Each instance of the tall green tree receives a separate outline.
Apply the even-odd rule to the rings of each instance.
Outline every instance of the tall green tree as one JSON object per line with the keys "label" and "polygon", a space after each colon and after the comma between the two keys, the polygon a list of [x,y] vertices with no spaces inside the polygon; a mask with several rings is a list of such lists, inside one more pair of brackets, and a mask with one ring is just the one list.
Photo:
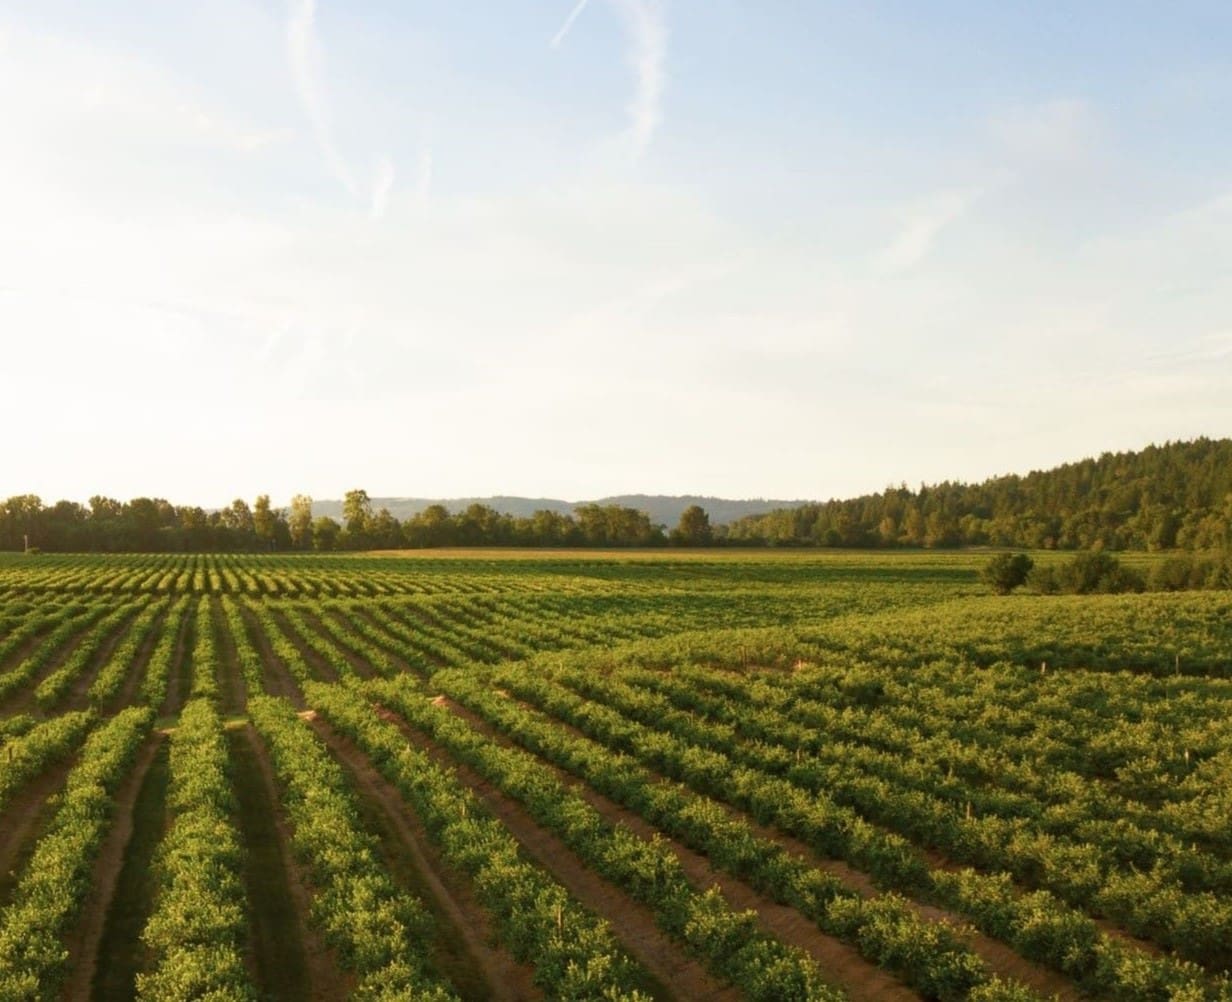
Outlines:
{"label": "tall green tree", "polygon": [[275,540],[275,534],[277,523],[277,518],[271,507],[269,494],[262,494],[256,498],[252,511],[253,529],[258,542],[264,548],[272,548]]}
{"label": "tall green tree", "polygon": [[327,516],[320,516],[314,520],[312,527],[312,540],[314,549],[320,551],[331,551],[337,548],[337,545],[342,529],[338,522]]}
{"label": "tall green tree", "polygon": [[312,544],[312,524],[313,516],[312,511],[313,501],[311,497],[303,494],[295,494],[291,500],[288,524],[292,545],[298,549],[308,549]]}
{"label": "tall green tree", "polygon": [[372,517],[372,503],[366,490],[354,489],[346,492],[343,503],[343,522],[346,533],[351,539],[351,546],[362,546],[367,536]]}
{"label": "tall green tree", "polygon": [[695,504],[689,506],[682,512],[677,527],[672,532],[670,538],[672,544],[686,546],[708,546],[713,540],[713,532],[708,513],[700,506]]}

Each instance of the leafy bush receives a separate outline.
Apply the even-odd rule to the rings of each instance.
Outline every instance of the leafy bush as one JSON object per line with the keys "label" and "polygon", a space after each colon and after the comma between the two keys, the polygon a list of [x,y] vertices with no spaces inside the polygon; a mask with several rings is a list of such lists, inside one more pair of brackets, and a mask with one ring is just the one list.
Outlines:
{"label": "leafy bush", "polygon": [[1140,573],[1121,564],[1117,558],[1102,550],[1080,552],[1069,561],[1058,566],[1037,567],[1028,576],[1027,583],[1041,594],[1114,594],[1143,591],[1146,583]]}
{"label": "leafy bush", "polygon": [[982,581],[990,586],[997,594],[1006,595],[1027,582],[1028,576],[1034,566],[1034,562],[1028,555],[1021,553],[997,553],[983,568],[980,576]]}

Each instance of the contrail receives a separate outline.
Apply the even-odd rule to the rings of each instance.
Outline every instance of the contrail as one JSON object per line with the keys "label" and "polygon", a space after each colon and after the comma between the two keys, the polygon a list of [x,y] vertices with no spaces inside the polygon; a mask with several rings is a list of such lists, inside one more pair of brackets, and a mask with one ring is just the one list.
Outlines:
{"label": "contrail", "polygon": [[357,185],[348,165],[338,150],[334,142],[321,75],[321,54],[315,31],[315,0],[300,0],[293,2],[287,25],[287,40],[288,56],[298,97],[310,121],[317,144],[331,172],[353,197],[358,193]]}
{"label": "contrail", "polygon": [[628,60],[635,76],[635,92],[627,107],[630,117],[630,133],[635,158],[640,158],[649,145],[662,120],[662,101],[666,78],[667,28],[661,7],[655,0],[613,0],[626,23],[629,40]]}
{"label": "contrail", "polygon": [[575,21],[589,4],[590,0],[579,0],[570,12],[561,27],[552,39],[550,43],[550,48],[558,48],[570,30]]}

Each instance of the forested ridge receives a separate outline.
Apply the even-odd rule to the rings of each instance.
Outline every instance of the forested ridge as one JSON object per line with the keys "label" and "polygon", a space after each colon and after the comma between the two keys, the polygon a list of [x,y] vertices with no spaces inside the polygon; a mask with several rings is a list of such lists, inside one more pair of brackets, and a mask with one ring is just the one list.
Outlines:
{"label": "forested ridge", "polygon": [[856,547],[993,545],[1035,548],[1078,549],[1100,545],[1108,549],[1224,549],[1232,543],[1232,439],[1203,439],[1153,445],[1139,451],[1104,454],[1044,471],[997,477],[975,484],[945,482],[912,490],[905,485],[862,497],[811,504],[741,519],[728,526],[723,534],[731,542],[778,545],[812,545]]}
{"label": "forested ridge", "polygon": [[675,529],[654,523],[645,511],[619,504],[582,504],[571,515],[546,509],[522,518],[477,503],[453,514],[439,503],[401,521],[384,508],[375,510],[365,490],[348,491],[339,520],[313,515],[312,498],[297,494],[288,508],[273,508],[267,495],[212,511],[145,497],[124,502],[97,495],[85,504],[64,500],[49,505],[36,495],[18,495],[0,503],[0,549],[19,550],[28,546],[51,552],[317,550],[458,546],[635,546],[724,544],[749,546],[908,547],[1004,546],[1045,549],[1227,550],[1232,544],[1232,439],[1202,438],[1091,458],[1043,471],[996,477],[977,484],[947,482],[910,489],[905,484],[863,497],[799,505],[714,526],[699,505],[687,509]]}

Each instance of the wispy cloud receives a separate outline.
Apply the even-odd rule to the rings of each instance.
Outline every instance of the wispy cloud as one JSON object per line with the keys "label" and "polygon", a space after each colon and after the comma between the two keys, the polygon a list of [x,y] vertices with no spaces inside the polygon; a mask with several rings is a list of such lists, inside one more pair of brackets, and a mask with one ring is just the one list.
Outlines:
{"label": "wispy cloud", "polygon": [[579,16],[588,5],[591,0],[578,0],[567,16],[560,28],[550,41],[550,47],[554,48],[558,48],[565,38]]}
{"label": "wispy cloud", "polygon": [[289,62],[299,99],[310,121],[316,142],[330,172],[352,196],[358,195],[358,186],[348,165],[338,150],[333,139],[328,103],[324,92],[321,48],[316,35],[315,0],[293,0],[287,27],[287,46]]}
{"label": "wispy cloud", "polygon": [[630,136],[636,156],[640,157],[649,145],[662,120],[661,105],[666,82],[667,30],[665,17],[657,0],[613,0],[626,23],[630,41],[627,57],[635,78],[635,91],[628,108],[630,119]]}
{"label": "wispy cloud", "polygon": [[370,215],[372,219],[381,219],[385,214],[388,206],[389,198],[395,178],[395,170],[392,161],[386,156],[382,156],[378,161],[375,172],[371,196]]}
{"label": "wispy cloud", "polygon": [[[626,58],[634,77],[634,92],[627,107],[630,120],[628,134],[635,158],[640,158],[648,147],[662,121],[662,102],[666,81],[667,41],[668,35],[666,21],[659,0],[609,0],[624,22],[628,43]],[[577,19],[589,4],[589,0],[578,0],[549,44],[553,48],[559,48]]]}
{"label": "wispy cloud", "polygon": [[927,256],[939,234],[948,226],[965,214],[979,195],[979,191],[954,191],[940,194],[917,206],[906,215],[896,236],[876,257],[877,270],[884,274],[897,274],[911,269]]}

